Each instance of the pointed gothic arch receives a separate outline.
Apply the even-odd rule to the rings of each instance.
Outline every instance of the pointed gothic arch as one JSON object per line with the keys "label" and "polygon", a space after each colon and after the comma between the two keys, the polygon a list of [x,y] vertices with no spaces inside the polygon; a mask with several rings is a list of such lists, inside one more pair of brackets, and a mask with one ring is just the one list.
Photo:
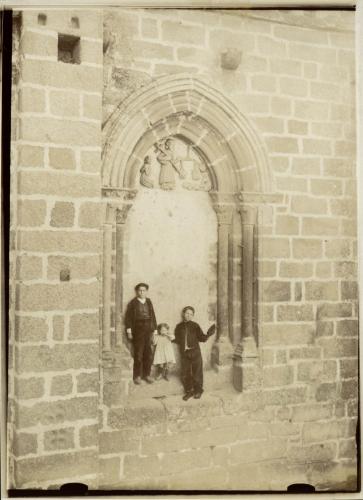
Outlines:
{"label": "pointed gothic arch", "polygon": [[159,78],[149,85],[134,93],[119,105],[108,120],[104,128],[105,144],[103,158],[103,186],[117,188],[134,188],[135,171],[141,167],[143,160],[143,153],[154,142],[170,135],[181,135],[197,146],[205,158],[216,184],[215,189],[221,192],[237,192],[241,190],[250,192],[273,193],[273,177],[269,167],[267,151],[252,123],[220,92],[201,80],[190,76],[178,74]]}

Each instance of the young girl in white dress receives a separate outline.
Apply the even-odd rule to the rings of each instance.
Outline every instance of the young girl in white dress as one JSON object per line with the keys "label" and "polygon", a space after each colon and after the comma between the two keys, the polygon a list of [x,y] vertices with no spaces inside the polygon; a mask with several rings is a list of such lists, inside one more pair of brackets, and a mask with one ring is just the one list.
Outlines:
{"label": "young girl in white dress", "polygon": [[157,333],[154,337],[154,343],[156,346],[154,354],[154,358],[153,363],[157,369],[156,380],[160,380],[162,377],[166,380],[168,380],[168,372],[170,364],[176,363],[172,342],[174,338],[174,334],[170,332],[169,325],[165,323],[160,323],[157,328]]}

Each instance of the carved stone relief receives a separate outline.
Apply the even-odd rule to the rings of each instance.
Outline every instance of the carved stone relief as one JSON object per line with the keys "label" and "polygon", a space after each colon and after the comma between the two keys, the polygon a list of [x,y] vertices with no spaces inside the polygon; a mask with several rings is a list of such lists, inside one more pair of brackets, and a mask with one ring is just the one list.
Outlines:
{"label": "carved stone relief", "polygon": [[199,156],[192,145],[185,144],[183,141],[174,137],[167,137],[155,143],[152,150],[145,156],[140,172],[140,182],[141,186],[151,189],[152,188],[167,190],[181,189],[203,191],[209,191],[212,187],[212,185],[206,164]]}

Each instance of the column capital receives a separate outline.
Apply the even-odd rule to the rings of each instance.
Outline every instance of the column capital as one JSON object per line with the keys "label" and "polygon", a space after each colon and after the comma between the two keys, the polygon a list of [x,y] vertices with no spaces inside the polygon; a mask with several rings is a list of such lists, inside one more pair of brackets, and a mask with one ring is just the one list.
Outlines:
{"label": "column capital", "polygon": [[127,219],[128,213],[132,205],[130,204],[121,204],[123,205],[119,205],[116,209],[116,224],[125,224]]}
{"label": "column capital", "polygon": [[252,206],[248,206],[243,204],[244,205],[238,205],[237,211],[238,211],[241,217],[242,226],[243,225],[253,225],[256,223],[257,209],[257,208]]}
{"label": "column capital", "polygon": [[232,215],[234,210],[234,206],[232,205],[213,204],[213,207],[216,213],[217,217],[218,225],[230,225],[232,222]]}

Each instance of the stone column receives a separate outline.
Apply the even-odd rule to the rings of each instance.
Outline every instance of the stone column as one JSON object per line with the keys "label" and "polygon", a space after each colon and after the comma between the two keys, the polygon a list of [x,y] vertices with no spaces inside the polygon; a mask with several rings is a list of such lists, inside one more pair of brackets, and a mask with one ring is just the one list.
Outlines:
{"label": "stone column", "polygon": [[116,346],[120,346],[122,343],[122,306],[123,302],[122,287],[123,265],[124,243],[124,230],[127,217],[131,204],[122,204],[116,208],[116,274],[115,307],[115,315],[116,319],[115,322]]}
{"label": "stone column", "polygon": [[[256,215],[255,209],[251,207],[240,207],[239,212],[241,216],[242,234],[242,274],[241,278],[242,288],[242,331],[241,340],[236,347],[234,355],[234,366],[233,375],[234,385],[236,389],[241,391],[243,386],[249,385],[245,376],[247,375],[246,365],[252,365],[250,368],[254,367],[257,359],[257,351],[256,340],[254,334],[254,268],[254,235]],[[254,377],[253,370],[250,377]]]}
{"label": "stone column", "polygon": [[214,202],[213,206],[217,214],[218,230],[217,278],[217,336],[212,351],[212,365],[216,368],[229,365],[229,361],[232,357],[233,351],[229,336],[229,282],[229,238],[231,227],[234,206]]}
{"label": "stone column", "polygon": [[106,221],[103,226],[103,265],[102,276],[103,292],[102,339],[102,343],[103,351],[106,352],[111,350],[111,285],[112,281],[111,276],[112,252],[112,236],[113,228],[114,208],[109,203],[106,208]]}

